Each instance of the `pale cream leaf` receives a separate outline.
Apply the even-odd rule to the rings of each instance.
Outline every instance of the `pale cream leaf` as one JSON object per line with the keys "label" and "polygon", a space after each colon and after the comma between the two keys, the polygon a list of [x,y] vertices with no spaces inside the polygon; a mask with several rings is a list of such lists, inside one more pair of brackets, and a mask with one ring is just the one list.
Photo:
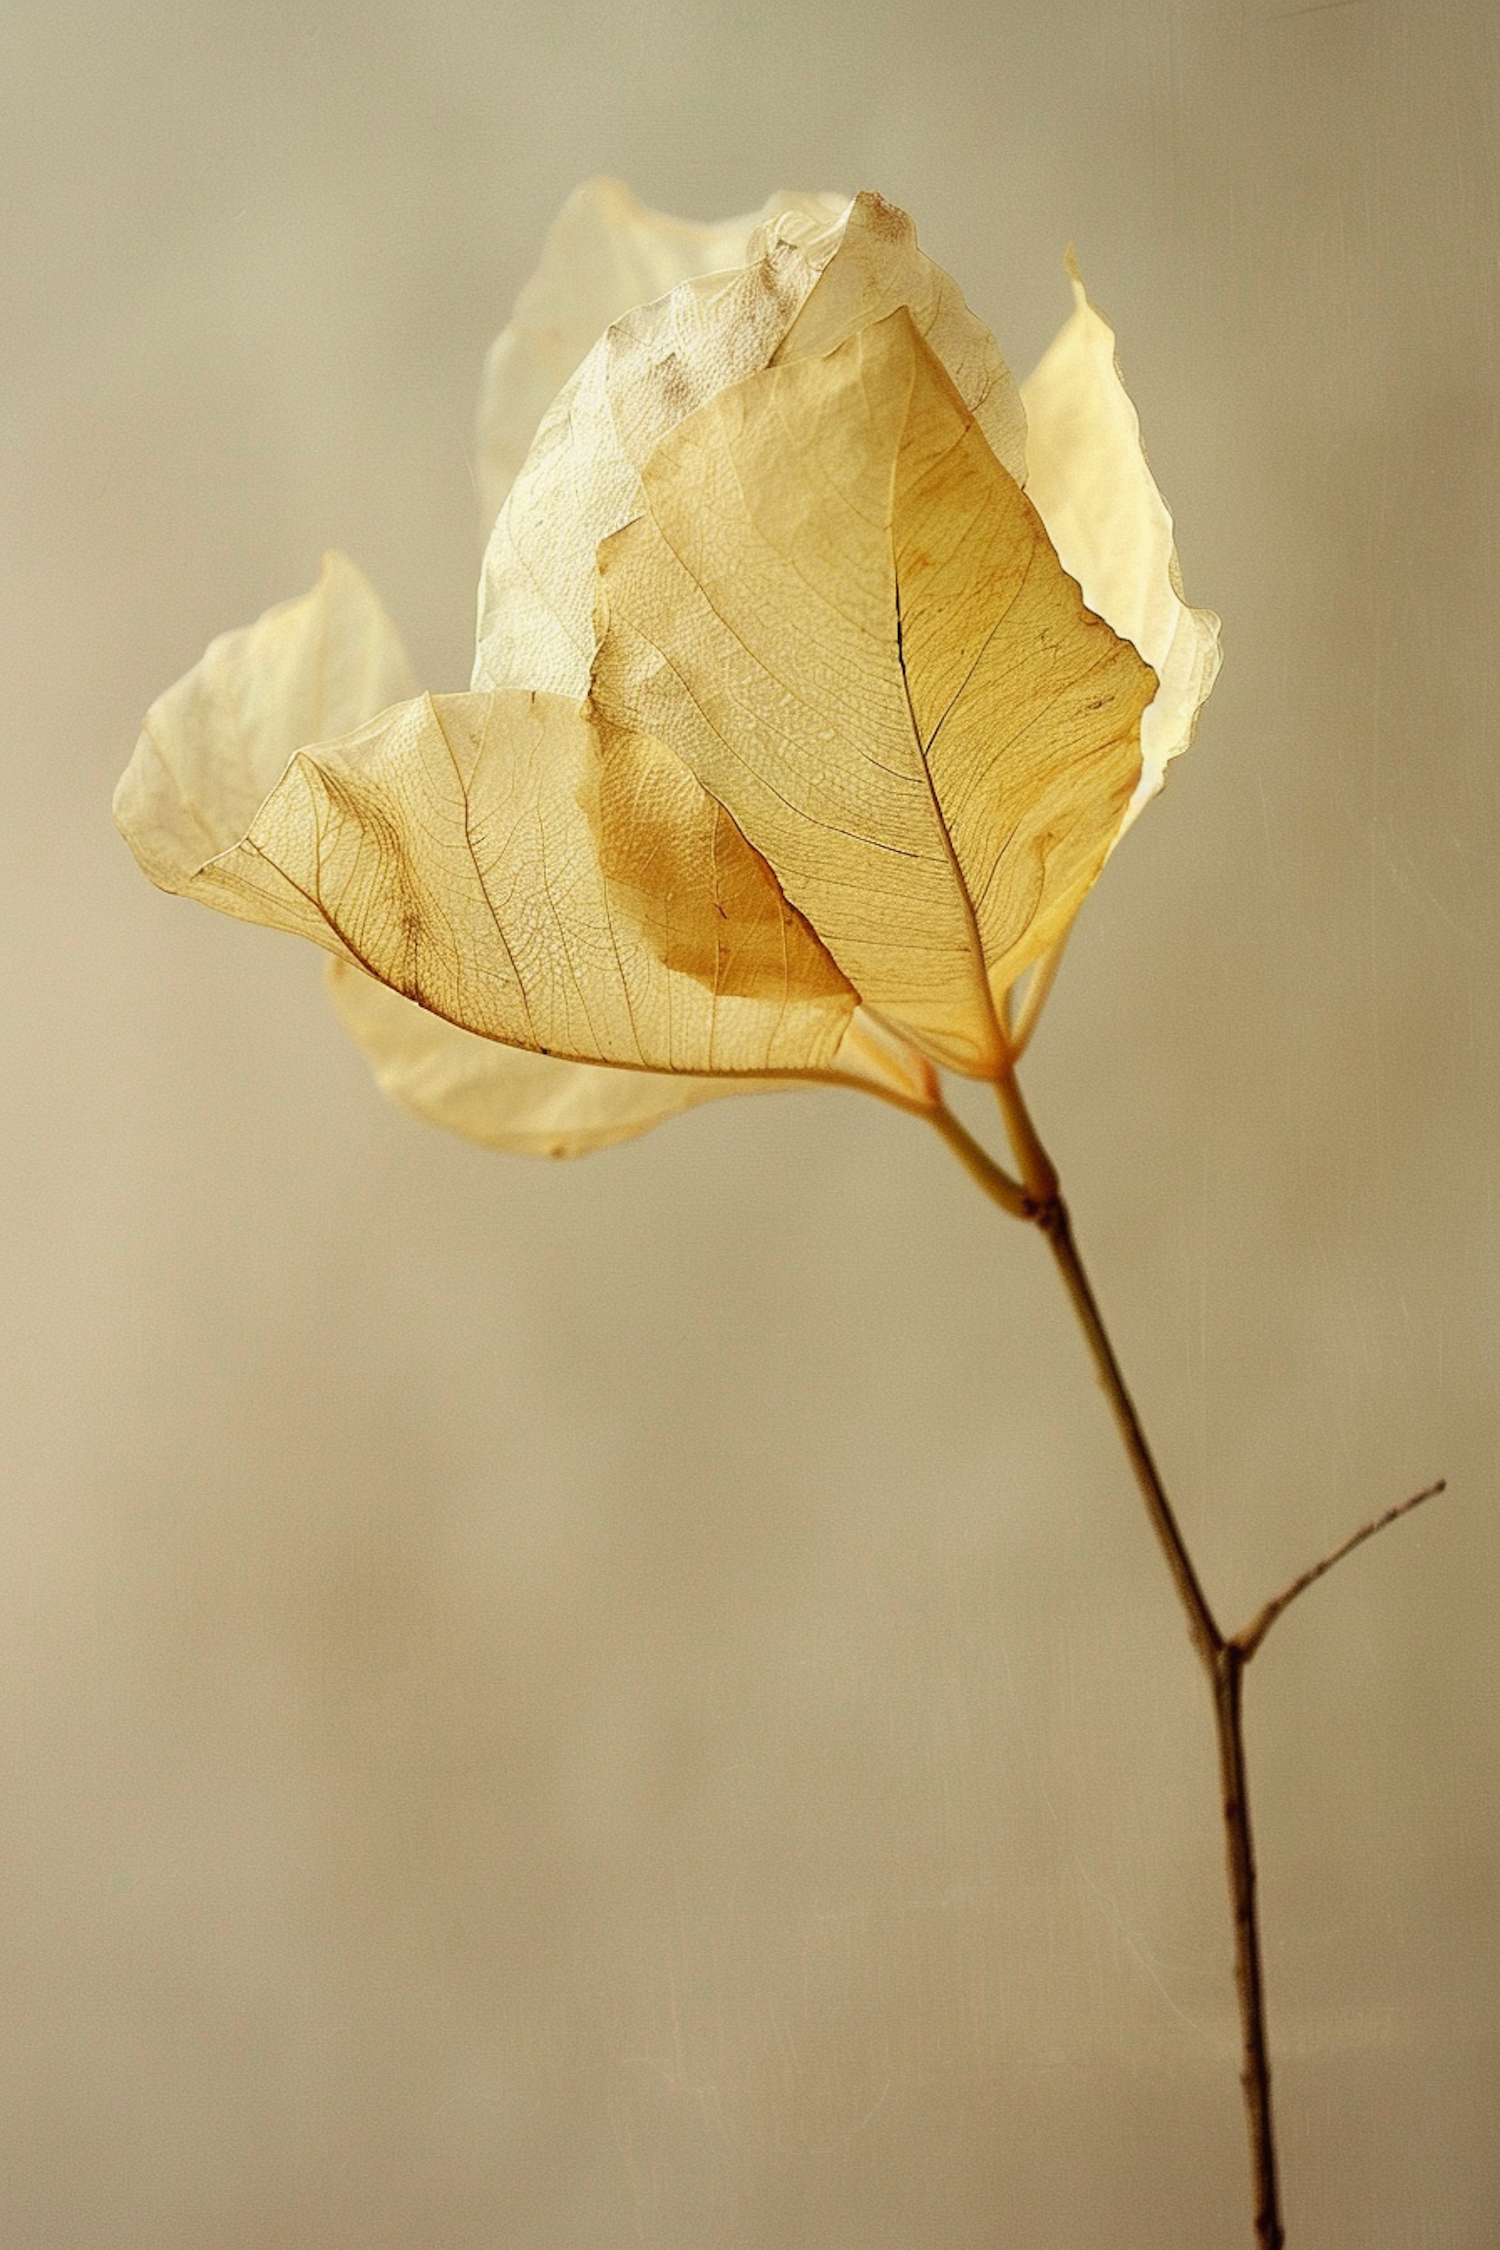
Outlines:
{"label": "pale cream leaf", "polygon": [[[247,919],[277,923],[342,952],[337,933],[309,896],[257,850],[237,847],[295,754],[331,729],[352,730],[412,692],[409,669],[394,630],[361,574],[342,556],[329,555],[313,590],[214,642],[196,667],[154,704],[117,797],[117,818],[143,868],[161,885]],[[645,1129],[661,1118],[730,1092],[774,1089],[787,1080],[657,1073],[530,1055],[460,1029],[335,960],[338,1009],[391,1094],[417,1113],[497,1147],[583,1151]],[[904,1102],[930,1100],[918,1057],[855,1012],[829,1058],[830,1074]],[[713,827],[726,824],[684,773],[675,777]]]}
{"label": "pale cream leaf", "polygon": [[529,449],[545,411],[610,324],[689,279],[744,266],[751,237],[760,227],[796,213],[812,227],[824,226],[844,210],[844,198],[777,192],[754,214],[699,224],[646,208],[618,179],[594,178],[575,190],[548,231],[537,271],[521,290],[508,323],[487,354],[476,420],[477,472],[486,527],[492,524]]}
{"label": "pale cream leaf", "polygon": [[1017,392],[990,333],[968,309],[955,283],[919,251],[909,217],[867,192],[817,228],[802,210],[783,211],[755,233],[742,270],[688,282],[620,319],[598,343],[550,409],[494,527],[484,562],[473,686],[478,688],[521,687],[581,698],[586,691],[595,648],[595,554],[600,543],[641,510],[641,473],[654,451],[685,419],[736,383],[779,360],[820,356],[899,306],[906,306],[999,454],[1018,477],[1024,470],[1024,423]]}
{"label": "pale cream leaf", "polygon": [[904,307],[927,345],[944,368],[999,461],[1021,485],[1026,481],[1026,418],[1020,394],[990,329],[971,311],[956,280],[921,251],[910,215],[868,190],[854,199],[836,249],[775,356],[778,362],[825,355],[869,325]]}
{"label": "pale cream leaf", "polygon": [[329,552],[313,589],[266,612],[256,623],[215,638],[196,666],[153,704],[114,800],[115,820],[146,873],[167,891],[192,892],[203,864],[239,840],[297,748],[351,730],[386,707],[410,697],[416,687],[399,637],[368,582],[345,556]]}
{"label": "pale cream leaf", "polygon": [[1080,582],[1087,603],[1135,646],[1157,673],[1161,684],[1142,722],[1142,771],[1120,833],[1160,788],[1169,762],[1187,748],[1219,667],[1219,619],[1210,611],[1188,607],[1183,599],[1170,514],[1155,484],[1142,447],[1138,416],[1121,380],[1113,330],[1091,304],[1070,257],[1075,309],[1021,391],[1027,418],[1027,490],[1066,569]]}
{"label": "pale cream leaf", "polygon": [[641,1134],[669,1117],[732,1093],[778,1089],[785,1080],[699,1077],[623,1069],[559,1059],[504,1045],[462,1029],[337,958],[329,963],[330,992],[337,1013],[372,1068],[379,1087],[394,1103],[427,1122],[494,1150],[561,1158],[594,1152]]}

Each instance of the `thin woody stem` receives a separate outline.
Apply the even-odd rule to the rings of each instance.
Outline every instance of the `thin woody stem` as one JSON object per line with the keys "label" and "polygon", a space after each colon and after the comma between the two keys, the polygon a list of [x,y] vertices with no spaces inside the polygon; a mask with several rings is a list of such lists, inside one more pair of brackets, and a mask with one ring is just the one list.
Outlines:
{"label": "thin woody stem", "polygon": [[1191,1638],[1211,1685],[1219,1758],[1226,1855],[1234,1928],[1235,1973],[1242,2033],[1242,2081],[1249,2138],[1257,2250],[1281,2250],[1284,2243],[1270,2089],[1270,2075],[1254,1857],[1243,1740],[1241,1685],[1245,1656],[1220,1630],[1175,1516],[1076,1245],[1054,1167],[1036,1131],[1012,1071],[1007,1073],[996,1089],[1015,1157],[1030,1199],[1029,1216],[1048,1240],[1086,1341],[1186,1617]]}
{"label": "thin woody stem", "polygon": [[1264,1605],[1254,1618],[1232,1638],[1246,1664],[1254,1656],[1273,1625],[1296,1598],[1368,1539],[1446,1489],[1446,1479],[1439,1479],[1382,1512],[1342,1541]]}
{"label": "thin woody stem", "polygon": [[1034,1215],[1035,1206],[1025,1187],[994,1160],[945,1105],[940,1102],[933,1108],[920,1112],[940,1135],[984,1192],[1012,1216],[1027,1219]]}
{"label": "thin woody stem", "polygon": [[1012,1063],[996,1081],[997,1096],[1014,1156],[1023,1181],[1036,1207],[1026,1215],[1038,1217],[1039,1209],[1058,1199],[1059,1181],[1055,1167],[1040,1139],[1022,1097]]}
{"label": "thin woody stem", "polygon": [[1036,1222],[1048,1241],[1094,1360],[1096,1370],[1186,1614],[1193,1644],[1210,1669],[1225,1643],[1173,1511],[1073,1237],[1069,1213],[1059,1194],[1037,1212]]}
{"label": "thin woody stem", "polygon": [[1283,2250],[1284,2241],[1272,2107],[1264,1980],[1243,1727],[1243,1673],[1276,1621],[1296,1598],[1370,1537],[1446,1488],[1440,1480],[1389,1508],[1347,1538],[1273,1597],[1240,1632],[1227,1636],[1219,1626],[1176,1518],[1075,1243],[1055,1168],[1033,1124],[1011,1066],[996,1084],[1000,1105],[1021,1181],[999,1167],[940,1102],[925,1114],[987,1194],[1004,1209],[1037,1225],[1052,1249],[1184,1611],[1191,1639],[1210,1683],[1215,1721],[1242,2042],[1241,2078],[1249,2138],[1256,2250]]}
{"label": "thin woody stem", "polygon": [[1074,1308],[1185,1614],[1191,1639],[1209,1680],[1214,1710],[1242,2041],[1241,2077],[1249,2142],[1257,2250],[1283,2250],[1284,2240],[1272,2106],[1264,1981],[1243,1727],[1243,1675],[1274,1623],[1298,1596],[1370,1537],[1446,1488],[1441,1479],[1393,1506],[1353,1533],[1273,1597],[1239,1633],[1227,1636],[1218,1625],[1171,1505],[1073,1237],[1055,1168],[1030,1117],[1011,1066],[996,1087],[1020,1177],[1019,1187],[945,1111],[928,1116],[987,1193],[1007,1211],[1035,1222],[1048,1241]]}
{"label": "thin woody stem", "polygon": [[1245,1657],[1234,1642],[1221,1645],[1211,1670],[1235,1956],[1235,1980],[1241,2020],[1242,2054],[1240,2075],[1250,2153],[1255,2240],[1261,2250],[1282,2250],[1286,2233],[1281,2215],[1277,2151],[1271,2097],[1271,2079],[1263,1963],[1259,1926],[1256,1865],[1244,1744],[1242,1694]]}
{"label": "thin woody stem", "polygon": [[1255,2239],[1259,2250],[1281,2250],[1284,2241],[1273,2118],[1256,1870],[1243,1736],[1242,1683],[1246,1654],[1218,1625],[1166,1493],[1073,1237],[1066,1207],[1059,1194],[1035,1218],[1049,1242],[1076,1313],[1186,1615],[1191,1639],[1208,1677],[1214,1708],[1242,2043],[1241,2075],[1252,2172]]}

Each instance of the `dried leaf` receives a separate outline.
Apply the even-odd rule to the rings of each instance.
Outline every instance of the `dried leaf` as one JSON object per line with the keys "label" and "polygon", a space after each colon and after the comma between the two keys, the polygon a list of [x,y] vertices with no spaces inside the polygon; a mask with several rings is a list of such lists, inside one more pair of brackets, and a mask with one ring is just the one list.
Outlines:
{"label": "dried leaf", "polygon": [[[486,358],[475,428],[477,469],[486,524],[493,524],[549,405],[611,323],[685,281],[744,265],[752,234],[795,212],[817,231],[842,217],[847,203],[837,196],[775,192],[757,214],[701,225],[647,209],[616,179],[593,179],[574,191],[547,235],[540,264]],[[507,1049],[447,1024],[382,986],[333,964],[330,984],[340,1016],[370,1061],[383,1090],[403,1107],[488,1146],[519,1152],[569,1156],[613,1144],[691,1106],[752,1086],[771,1090],[776,1082],[629,1073]]]}
{"label": "dried leaf", "polygon": [[[387,1098],[425,1121],[499,1151],[560,1158],[590,1153],[643,1133],[658,1123],[725,1095],[793,1090],[803,1081],[794,1077],[720,1077],[632,1070],[558,1059],[511,1047],[461,1029],[337,958],[328,963],[330,996],[343,1024],[360,1048]],[[932,1106],[937,1088],[914,1053],[861,1010],[855,1010],[829,1072],[818,1076],[918,1110]]]}
{"label": "dried leaf", "polygon": [[197,880],[203,865],[239,840],[299,745],[350,730],[386,706],[411,696],[416,686],[398,636],[370,585],[346,557],[329,552],[313,590],[266,612],[255,624],[218,636],[196,666],[153,704],[113,804],[116,821],[146,873],[165,890],[204,896]]}
{"label": "dried leaf", "polygon": [[216,904],[313,939],[465,1029],[546,1054],[642,1069],[738,1075],[822,1072],[831,1069],[856,1002],[849,986],[726,815],[662,746],[618,729],[604,743],[580,709],[553,697],[474,694],[416,698],[336,743],[298,752],[239,843],[200,870],[193,889]]}
{"label": "dried leaf", "polygon": [[[326,729],[353,728],[410,691],[410,673],[393,628],[368,584],[347,559],[331,553],[313,590],[212,643],[199,665],[154,705],[116,797],[116,819],[145,871],[162,886],[252,920],[268,919],[267,869],[251,885],[218,862],[242,840],[295,752]],[[390,1096],[427,1119],[490,1146],[546,1154],[581,1153],[641,1133],[660,1120],[731,1092],[775,1090],[794,1081],[622,1070],[512,1049],[444,1020],[336,962],[333,993],[339,1014]],[[855,1013],[833,1058],[830,1075],[907,1103],[932,1096],[911,1055]],[[327,943],[332,933],[305,920],[306,901],[299,901],[296,925]],[[286,920],[271,904],[269,919]]]}
{"label": "dried leaf", "polygon": [[[226,883],[211,862],[240,842],[295,752],[326,735],[350,731],[414,691],[410,671],[395,632],[372,589],[346,557],[329,553],[314,589],[213,642],[197,666],[153,706],[114,804],[117,821],[145,871],[160,885],[250,919],[265,919],[260,899]],[[614,1071],[509,1049],[444,1021],[352,972],[334,994],[339,1014],[389,1095],[431,1120],[491,1146],[560,1154],[602,1147],[724,1093],[780,1083]]]}
{"label": "dried leaf", "polygon": [[1121,834],[1161,786],[1168,762],[1187,747],[1219,667],[1219,620],[1209,611],[1189,608],[1182,599],[1171,517],[1152,478],[1142,449],[1138,417],[1120,378],[1113,330],[1092,307],[1070,257],[1075,310],[1021,391],[1027,415],[1027,489],[1064,567],[1080,582],[1086,602],[1137,648],[1158,674],[1160,686],[1141,724],[1142,770]]}
{"label": "dried leaf", "polygon": [[600,547],[602,633],[592,692],[602,720],[657,737],[684,760],[766,860],[866,1004],[944,1063],[973,1076],[997,1075],[1007,1062],[998,1006],[1010,984],[1070,920],[1116,836],[1139,772],[1139,717],[1157,682],[1131,646],[1086,611],[1031,508],[904,309],[862,330],[826,357],[773,366],[721,393],[662,441],[642,474],[644,514]]}
{"label": "dried leaf", "polygon": [[852,205],[834,253],[774,357],[777,363],[826,355],[867,327],[902,308],[943,368],[998,459],[1020,484],[1026,477],[1026,416],[1021,397],[990,329],[971,312],[955,279],[919,250],[914,223],[905,212],[867,190]]}
{"label": "dried leaf", "polygon": [[[937,1098],[928,1053],[978,1076],[1004,1069],[1006,990],[1062,933],[1127,819],[1186,740],[1217,665],[1216,620],[1181,603],[1169,520],[1146,470],[1106,327],[1084,300],[1032,380],[1033,437],[992,338],[917,246],[909,220],[876,198],[774,197],[762,218],[697,229],[644,211],[613,183],[595,183],[572,202],[492,361],[481,439],[497,489],[546,397],[629,296],[671,293],[618,319],[553,405],[487,554],[474,695],[415,701],[396,633],[353,566],[331,556],[313,593],[224,638],[153,708],[116,801],[119,822],[155,880],[235,913],[301,931],[334,953],[337,1006],[389,1091],[410,1108],[491,1145],[564,1153],[607,1144],[695,1102],[808,1077],[862,1084],[916,1108]],[[1117,637],[1086,611],[1016,484],[1028,461],[1043,521]],[[1163,670],[1139,757],[1140,709],[1157,682],[1126,641]]]}
{"label": "dried leaf", "polygon": [[820,356],[859,329],[903,305],[947,368],[992,446],[1018,477],[1024,474],[1024,421],[1018,394],[989,331],[970,313],[955,283],[920,252],[909,217],[867,192],[836,220],[815,229],[802,209],[784,211],[750,241],[750,261],[740,271],[688,282],[618,321],[600,341],[546,416],[492,534],[484,565],[474,687],[539,689],[580,699],[586,693],[594,652],[594,563],[598,544],[641,511],[641,473],[657,446],[688,416],[735,383],[778,360]]}
{"label": "dried leaf", "polygon": [[661,296],[685,280],[742,266],[754,231],[796,212],[817,228],[841,217],[848,205],[842,197],[777,192],[757,213],[700,225],[645,208],[618,179],[595,178],[574,191],[548,232],[538,269],[519,294],[510,320],[487,355],[478,407],[476,433],[477,467],[487,528],[503,503],[546,409],[611,322]]}
{"label": "dried leaf", "polygon": [[727,1094],[780,1089],[788,1082],[772,1079],[702,1078],[568,1062],[503,1045],[459,1028],[342,961],[329,962],[330,993],[341,1020],[370,1063],[381,1089],[392,1101],[426,1121],[494,1150],[564,1158],[589,1153],[638,1135],[666,1118]]}

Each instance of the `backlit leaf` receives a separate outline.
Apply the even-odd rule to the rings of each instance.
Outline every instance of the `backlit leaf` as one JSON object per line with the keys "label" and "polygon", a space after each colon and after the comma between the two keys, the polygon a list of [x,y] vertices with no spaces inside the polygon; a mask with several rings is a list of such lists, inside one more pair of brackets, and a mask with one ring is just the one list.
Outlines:
{"label": "backlit leaf", "polygon": [[329,962],[330,991],[336,1011],[372,1067],[379,1087],[394,1103],[421,1118],[487,1147],[511,1153],[561,1157],[590,1153],[638,1135],[666,1118],[723,1095],[781,1088],[788,1082],[774,1079],[706,1078],[568,1062],[498,1043],[457,1027],[343,961]]}
{"label": "backlit leaf", "polygon": [[[412,693],[414,683],[397,635],[372,589],[347,558],[331,553],[313,590],[212,643],[196,667],[154,704],[115,798],[116,819],[143,868],[159,885],[252,920],[266,919],[262,892],[227,880],[214,861],[241,840],[295,752],[329,734],[352,730]],[[512,1050],[441,1019],[350,968],[332,984],[337,1011],[390,1097],[433,1122],[490,1146],[546,1154],[580,1153],[641,1133],[663,1118],[723,1095],[783,1082],[622,1071]],[[844,1070],[869,1075],[900,1099],[914,1090],[896,1062],[874,1072],[848,1040]]]}
{"label": "backlit leaf", "polygon": [[601,641],[592,690],[603,719],[658,737],[685,761],[767,861],[866,1004],[945,1063],[974,1076],[996,1075],[1006,1064],[998,1004],[1011,983],[1067,924],[1116,836],[1139,773],[1139,720],[1157,682],[1132,647],[1086,610],[1026,500],[904,309],[862,330],[825,357],[773,366],[720,394],[666,437],[642,472],[644,513],[601,547]]}
{"label": "backlit leaf", "polygon": [[[142,867],[161,888],[207,898],[198,873],[215,856],[239,841],[298,746],[353,729],[388,705],[409,697],[416,687],[399,637],[368,582],[347,558],[330,552],[312,591],[267,611],[255,624],[220,635],[190,672],[157,700],[146,717],[134,756],[115,793],[114,816]],[[239,912],[231,900],[214,897],[209,902]]]}
{"label": "backlit leaf", "polygon": [[1219,667],[1219,620],[1209,611],[1192,609],[1183,601],[1170,514],[1155,484],[1142,448],[1138,417],[1120,378],[1113,331],[1090,303],[1070,258],[1075,310],[1021,391],[1027,414],[1027,490],[1065,567],[1079,582],[1089,605],[1134,645],[1158,673],[1160,686],[1142,721],[1142,772],[1122,832],[1160,787],[1169,761],[1187,747]]}
{"label": "backlit leaf", "polygon": [[820,356],[858,330],[903,305],[948,372],[993,447],[1018,478],[1024,475],[1024,418],[1016,389],[991,334],[967,307],[955,282],[921,252],[908,216],[867,192],[835,220],[815,224],[805,209],[788,208],[752,239],[743,269],[687,283],[622,319],[604,336],[550,410],[494,528],[484,563],[473,686],[536,688],[581,699],[587,690],[595,647],[594,568],[598,543],[640,513],[643,469],[657,447],[688,417],[729,387],[778,360]]}
{"label": "backlit leaf", "polygon": [[991,335],[918,246],[910,220],[877,197],[774,196],[760,216],[702,228],[643,210],[616,182],[593,182],[572,199],[491,358],[479,434],[493,504],[543,418],[486,554],[473,693],[418,700],[396,633],[354,567],[331,556],[314,592],[221,639],[151,710],[116,801],[120,825],[155,881],[239,915],[301,932],[333,953],[336,1005],[388,1091],[411,1109],[490,1145],[572,1154],[724,1092],[815,1078],[863,1085],[919,1110],[938,1098],[930,1058],[982,1077],[1007,1069],[1012,986],[1038,961],[1014,1038],[1030,1030],[1071,918],[1117,838],[1185,742],[1217,668],[1217,620],[1183,603],[1170,531],[1114,361],[1112,334],[1078,289],[1075,313],[1026,387],[1032,429]]}
{"label": "backlit leaf", "polygon": [[537,270],[518,295],[512,315],[487,355],[476,418],[477,465],[486,525],[492,524],[551,402],[611,323],[687,280],[745,265],[750,237],[788,212],[802,212],[816,228],[841,217],[847,206],[842,197],[777,192],[755,213],[702,225],[648,209],[618,179],[596,178],[575,189],[549,230]]}
{"label": "backlit leaf", "polygon": [[245,914],[312,938],[448,1020],[483,1036],[547,1054],[643,1069],[741,1075],[831,1070],[856,1003],[849,986],[724,812],[659,743],[618,729],[602,737],[578,708],[553,697],[473,694],[415,699],[341,741],[297,753],[238,845],[202,869],[198,882]]}

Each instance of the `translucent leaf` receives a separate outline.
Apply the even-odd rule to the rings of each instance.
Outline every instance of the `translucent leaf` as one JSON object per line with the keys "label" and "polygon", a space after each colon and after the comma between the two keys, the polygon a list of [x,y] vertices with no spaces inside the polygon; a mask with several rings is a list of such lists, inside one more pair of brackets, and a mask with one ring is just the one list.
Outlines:
{"label": "translucent leaf", "polygon": [[667,743],[730,813],[870,1008],[956,1070],[986,1077],[1006,1064],[997,1000],[1065,925],[1100,869],[1139,776],[1139,718],[1157,683],[1134,649],[1084,608],[1027,499],[1001,464],[905,310],[864,328],[828,356],[773,366],[720,394],[665,438],[644,469],[642,516],[600,547],[602,635],[592,694],[602,715]]}
{"label": "translucent leaf", "polygon": [[914,223],[905,212],[868,191],[855,199],[835,250],[775,357],[778,362],[825,355],[873,323],[904,307],[916,329],[945,370],[999,460],[1020,484],[1026,478],[1026,419],[1021,397],[990,330],[971,312],[956,280],[919,250]]}
{"label": "translucent leaf", "polygon": [[619,728],[602,737],[576,706],[543,696],[469,694],[415,699],[338,742],[298,752],[238,844],[197,870],[193,895],[315,940],[465,1029],[546,1054],[644,1069],[737,1075],[824,1072],[832,1066],[856,1002],[846,982],[724,812],[661,745]]}
{"label": "translucent leaf", "polygon": [[1142,772],[1121,832],[1162,784],[1168,762],[1187,747],[1219,667],[1219,619],[1208,611],[1189,608],[1182,599],[1171,517],[1151,475],[1141,444],[1138,418],[1120,377],[1113,330],[1090,304],[1070,258],[1075,310],[1021,391],[1027,414],[1027,490],[1066,569],[1080,582],[1087,603],[1135,646],[1159,675],[1159,689],[1142,722]]}
{"label": "translucent leaf", "polygon": [[698,229],[645,212],[610,182],[574,198],[492,364],[492,435],[518,448],[543,395],[620,303],[677,284],[617,320],[554,403],[489,547],[473,695],[417,701],[395,631],[354,567],[331,556],[314,592],[223,639],[153,708],[116,800],[119,822],[155,880],[239,914],[301,931],[337,955],[339,1009],[398,1100],[491,1145],[569,1150],[601,1145],[720,1092],[809,1077],[851,1080],[920,1107],[935,1096],[928,1055],[981,1077],[1005,1067],[1004,994],[1060,938],[1112,845],[1190,733],[1217,666],[1217,620],[1182,603],[1168,516],[1146,468],[1107,327],[1084,298],[1028,386],[1032,434],[991,336],[880,198],[774,197],[764,218]]}
{"label": "translucent leaf", "polygon": [[551,408],[494,528],[484,562],[474,686],[531,688],[582,698],[595,651],[594,564],[599,543],[642,509],[641,473],[657,446],[690,415],[737,382],[779,360],[817,356],[902,305],[947,368],[979,425],[1017,476],[1024,474],[1024,422],[1019,397],[992,337],[967,307],[955,283],[919,250],[910,218],[874,195],[862,194],[844,216],[815,229],[801,210],[783,212],[751,240],[748,263],[737,272],[691,281],[621,319],[603,337]]}
{"label": "translucent leaf", "polygon": [[191,891],[203,864],[240,839],[297,747],[356,727],[387,706],[410,697],[416,687],[400,639],[368,582],[345,556],[328,553],[314,589],[265,613],[255,624],[218,636],[197,665],[153,705],[113,802],[116,821],[147,874],[167,891]]}
{"label": "translucent leaf", "polygon": [[842,216],[847,200],[828,195],[773,194],[758,213],[700,225],[645,208],[618,179],[596,178],[575,189],[547,234],[538,270],[519,293],[512,316],[487,355],[477,415],[477,464],[486,524],[493,524],[547,408],[609,325],[634,308],[660,297],[684,280],[744,265],[751,234],[788,213],[800,213],[816,228]]}
{"label": "translucent leaf", "polygon": [[377,1082],[389,1099],[422,1119],[487,1147],[511,1153],[562,1157],[594,1152],[640,1134],[666,1118],[728,1094],[781,1087],[786,1081],[669,1075],[565,1061],[502,1045],[456,1026],[337,959],[330,963],[330,993],[340,1018],[373,1069]]}
{"label": "translucent leaf", "polygon": [[[329,555],[316,588],[213,643],[196,668],[154,704],[116,798],[116,817],[143,868],[161,885],[252,920],[286,920],[267,895],[268,869],[252,884],[215,863],[240,843],[295,753],[328,729],[352,729],[410,693],[410,674],[393,628],[367,583],[343,556]],[[645,1130],[663,1118],[731,1092],[773,1089],[787,1080],[619,1070],[509,1049],[453,1025],[352,971],[334,983],[337,1010],[391,1096],[435,1123],[493,1146],[542,1153],[580,1153]],[[907,1103],[931,1098],[912,1054],[855,1013],[832,1059],[829,1074]],[[334,934],[298,898],[291,909],[297,926],[328,944]]]}
{"label": "translucent leaf", "polygon": [[[344,556],[329,554],[313,590],[266,613],[256,624],[218,637],[195,668],[154,704],[114,803],[118,823],[145,871],[165,889],[185,893],[246,918],[265,919],[260,895],[225,882],[208,864],[240,841],[296,751],[329,735],[349,731],[412,694],[414,684],[394,628],[364,578]],[[605,1146],[686,1108],[760,1082],[615,1071],[538,1055],[524,1056],[453,1026],[353,972],[333,993],[340,1017],[365,1052],[383,1088],[410,1109],[490,1146],[560,1153]]]}

